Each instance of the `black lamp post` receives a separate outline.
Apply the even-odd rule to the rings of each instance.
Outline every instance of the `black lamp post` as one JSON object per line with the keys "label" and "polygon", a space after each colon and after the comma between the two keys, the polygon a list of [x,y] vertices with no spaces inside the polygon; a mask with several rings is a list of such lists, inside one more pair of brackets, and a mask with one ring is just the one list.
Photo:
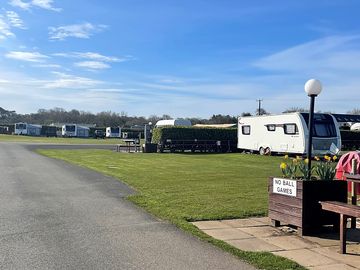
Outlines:
{"label": "black lamp post", "polygon": [[310,180],[311,176],[311,167],[312,147],[313,126],[314,105],[315,103],[315,97],[320,94],[321,90],[322,90],[322,86],[320,81],[315,79],[311,79],[306,82],[305,87],[305,91],[308,95],[310,98],[310,107],[308,125],[309,132],[308,137],[307,153],[308,165],[308,172],[307,179]]}

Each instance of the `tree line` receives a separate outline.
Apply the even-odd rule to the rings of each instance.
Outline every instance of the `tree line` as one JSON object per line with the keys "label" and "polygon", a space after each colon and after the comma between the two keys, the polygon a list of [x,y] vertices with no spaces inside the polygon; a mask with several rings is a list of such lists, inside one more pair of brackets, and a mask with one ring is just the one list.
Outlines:
{"label": "tree line", "polygon": [[[44,125],[60,125],[66,123],[73,123],[91,125],[99,127],[114,126],[126,127],[141,126],[150,122],[154,124],[158,121],[164,119],[172,119],[171,115],[161,115],[163,116],[151,115],[149,117],[137,116],[129,116],[126,112],[117,113],[109,111],[101,112],[95,114],[90,112],[81,111],[74,109],[68,111],[62,108],[44,109],[39,109],[36,113],[24,114],[19,114],[14,111],[7,110],[0,107],[0,125],[6,125],[21,122]],[[212,115],[209,119],[197,118],[188,118],[193,124],[218,124],[237,123],[237,116],[235,116],[216,114],[218,115]]]}
{"label": "tree line", "polygon": [[[137,116],[129,116],[126,112],[117,113],[109,111],[101,112],[95,114],[90,112],[81,111],[74,109],[68,111],[62,108],[44,109],[39,109],[36,113],[24,114],[19,114],[14,111],[7,110],[1,107],[0,108],[0,125],[12,124],[22,122],[45,125],[58,125],[66,123],[74,123],[92,125],[99,127],[114,126],[126,127],[141,126],[150,122],[154,125],[158,120],[167,119],[171,119],[171,116],[165,114],[161,116],[151,115],[149,117]],[[193,125],[198,124],[237,124],[237,116],[226,115],[218,114],[213,114],[209,119],[201,118],[185,118],[190,120]],[[283,111],[284,113],[293,112],[307,112],[306,108],[292,107]],[[260,111],[256,110],[254,115],[262,115],[269,114],[263,107]],[[350,114],[360,114],[360,109],[354,109],[348,112]],[[244,112],[239,116],[251,116],[251,112]]]}

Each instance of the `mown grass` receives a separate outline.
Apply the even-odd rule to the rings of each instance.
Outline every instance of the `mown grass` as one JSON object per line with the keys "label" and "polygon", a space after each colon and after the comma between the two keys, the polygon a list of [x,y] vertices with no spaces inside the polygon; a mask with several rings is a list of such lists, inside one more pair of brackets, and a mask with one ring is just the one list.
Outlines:
{"label": "mown grass", "polygon": [[122,144],[124,143],[122,139],[110,138],[112,139],[105,139],[83,138],[74,138],[52,137],[36,137],[32,136],[12,135],[8,135],[0,134],[0,143],[1,141],[8,142],[19,142],[40,143],[44,143],[67,144]]}
{"label": "mown grass", "polygon": [[264,216],[267,212],[267,178],[272,175],[279,175],[279,168],[280,158],[241,154],[147,154],[131,154],[117,153],[105,150],[38,150],[41,154],[60,159],[104,173],[122,180],[138,191],[136,195],[130,196],[129,199],[155,215],[171,222],[194,235],[219,247],[262,269],[305,269],[289,260],[264,252],[247,252],[239,250],[221,241],[215,239],[205,234],[188,221],[205,220],[214,220],[234,218],[243,218],[251,216]]}

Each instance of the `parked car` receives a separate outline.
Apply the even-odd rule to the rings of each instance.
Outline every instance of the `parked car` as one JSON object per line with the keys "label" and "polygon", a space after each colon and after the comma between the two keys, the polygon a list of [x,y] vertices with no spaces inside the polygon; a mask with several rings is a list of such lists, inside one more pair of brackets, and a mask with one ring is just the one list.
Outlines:
{"label": "parked car", "polygon": [[104,139],[106,134],[105,133],[103,130],[95,130],[94,133],[94,138],[99,139],[97,138]]}

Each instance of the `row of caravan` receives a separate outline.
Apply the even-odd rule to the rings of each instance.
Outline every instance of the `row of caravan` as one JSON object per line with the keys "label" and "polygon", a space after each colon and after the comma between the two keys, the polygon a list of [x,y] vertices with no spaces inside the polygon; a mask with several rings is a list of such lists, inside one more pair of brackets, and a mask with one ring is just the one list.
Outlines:
{"label": "row of caravan", "polygon": [[[91,128],[75,124],[66,124],[61,127],[61,131],[55,126],[45,126],[33,124],[23,123],[16,123],[15,125],[14,134],[18,135],[39,136],[43,136],[54,137],[58,136],[69,137],[80,137],[85,138],[89,137],[90,133],[90,129]],[[127,134],[122,134],[120,127],[106,127],[106,138],[120,138]]]}

